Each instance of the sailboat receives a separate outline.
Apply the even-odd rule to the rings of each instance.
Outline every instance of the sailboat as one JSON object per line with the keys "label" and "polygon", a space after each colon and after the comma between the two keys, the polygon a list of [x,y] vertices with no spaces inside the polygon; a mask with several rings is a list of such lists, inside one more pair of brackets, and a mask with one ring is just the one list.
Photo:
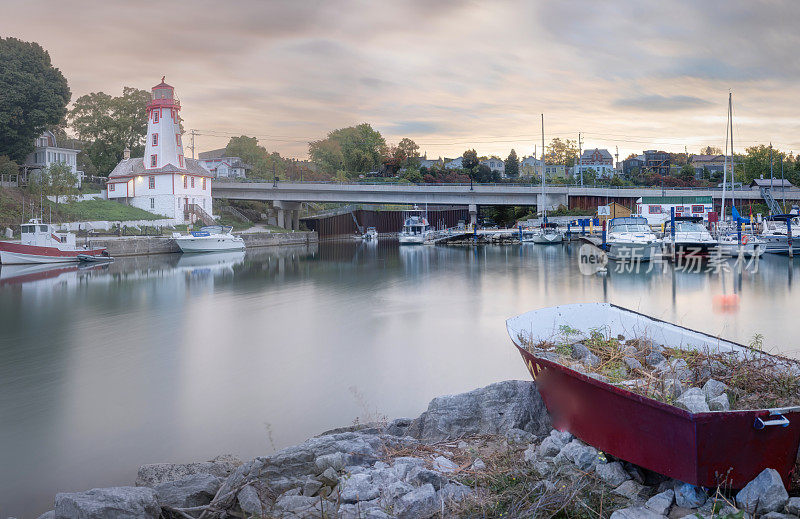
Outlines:
{"label": "sailboat", "polygon": [[547,216],[546,186],[545,159],[544,119],[542,113],[542,153],[541,157],[542,201],[542,223],[540,229],[532,235],[528,241],[539,244],[558,244],[563,242],[564,236],[555,223],[547,223]]}
{"label": "sailboat", "polygon": [[738,227],[745,223],[752,223],[749,218],[743,218],[735,207],[735,174],[733,144],[732,111],[732,93],[729,93],[728,114],[726,126],[726,147],[723,186],[721,218],[724,222],[725,214],[725,201],[728,167],[728,143],[730,142],[731,197],[731,220],[733,228],[723,227],[718,234],[718,248],[721,255],[732,256],[759,256],[765,252],[765,245],[762,240],[753,234],[747,234],[739,233]]}

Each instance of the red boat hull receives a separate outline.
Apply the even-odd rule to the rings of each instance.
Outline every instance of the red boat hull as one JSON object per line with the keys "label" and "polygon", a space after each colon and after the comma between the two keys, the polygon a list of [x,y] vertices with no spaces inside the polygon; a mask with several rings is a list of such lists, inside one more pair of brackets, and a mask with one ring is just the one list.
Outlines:
{"label": "red boat hull", "polygon": [[720,412],[694,414],[597,380],[553,362],[535,356],[516,345],[536,384],[556,428],[569,431],[582,440],[604,452],[667,476],[698,486],[714,487],[725,483],[733,488],[742,488],[765,468],[774,468],[781,474],[787,489],[800,441],[800,411],[782,413],[789,419],[788,427],[766,427],[759,430],[754,427],[755,418],[770,415],[766,410]]}
{"label": "red boat hull", "polygon": [[0,263],[5,264],[28,264],[69,262],[78,261],[77,256],[82,254],[93,255],[97,255],[102,254],[106,248],[88,249],[62,250],[56,247],[49,247],[30,245],[24,245],[19,243],[0,241]]}

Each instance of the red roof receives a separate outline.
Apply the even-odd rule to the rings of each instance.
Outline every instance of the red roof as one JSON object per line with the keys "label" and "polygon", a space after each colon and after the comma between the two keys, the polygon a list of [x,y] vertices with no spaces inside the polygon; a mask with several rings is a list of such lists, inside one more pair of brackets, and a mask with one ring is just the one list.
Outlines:
{"label": "red roof", "polygon": [[173,89],[174,91],[174,87],[165,83],[165,76],[162,76],[162,80],[161,83],[151,88],[154,90],[158,88],[166,88]]}

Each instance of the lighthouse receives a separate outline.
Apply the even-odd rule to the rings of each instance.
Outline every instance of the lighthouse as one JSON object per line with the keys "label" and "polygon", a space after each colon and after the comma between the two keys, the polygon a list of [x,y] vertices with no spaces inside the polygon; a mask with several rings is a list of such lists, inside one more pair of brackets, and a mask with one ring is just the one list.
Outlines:
{"label": "lighthouse", "polygon": [[161,82],[151,88],[151,97],[146,106],[148,124],[143,157],[131,158],[126,154],[123,159],[110,174],[107,186],[107,197],[161,215],[178,223],[194,222],[199,219],[207,223],[213,223],[211,189],[212,174],[196,160],[185,158],[180,123],[181,104],[176,96],[174,87],[166,83],[163,76]]}

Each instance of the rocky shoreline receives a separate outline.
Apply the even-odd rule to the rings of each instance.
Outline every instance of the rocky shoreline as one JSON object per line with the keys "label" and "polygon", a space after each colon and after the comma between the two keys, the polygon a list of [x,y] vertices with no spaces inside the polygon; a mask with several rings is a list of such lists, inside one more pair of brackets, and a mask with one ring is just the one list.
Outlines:
{"label": "rocky shoreline", "polygon": [[397,419],[389,423],[360,425],[329,431],[271,455],[243,462],[227,455],[205,462],[185,464],[154,464],[141,466],[134,486],[93,489],[85,492],[61,493],[55,497],[54,508],[39,519],[182,518],[336,518],[523,517],[560,515],[620,519],[687,519],[695,517],[792,519],[800,515],[800,498],[790,498],[777,472],[768,468],[738,493],[718,490],[710,495],[703,489],[668,478],[599,452],[565,431],[555,431],[533,381],[505,381],[462,394],[433,398],[425,412],[416,419]]}

